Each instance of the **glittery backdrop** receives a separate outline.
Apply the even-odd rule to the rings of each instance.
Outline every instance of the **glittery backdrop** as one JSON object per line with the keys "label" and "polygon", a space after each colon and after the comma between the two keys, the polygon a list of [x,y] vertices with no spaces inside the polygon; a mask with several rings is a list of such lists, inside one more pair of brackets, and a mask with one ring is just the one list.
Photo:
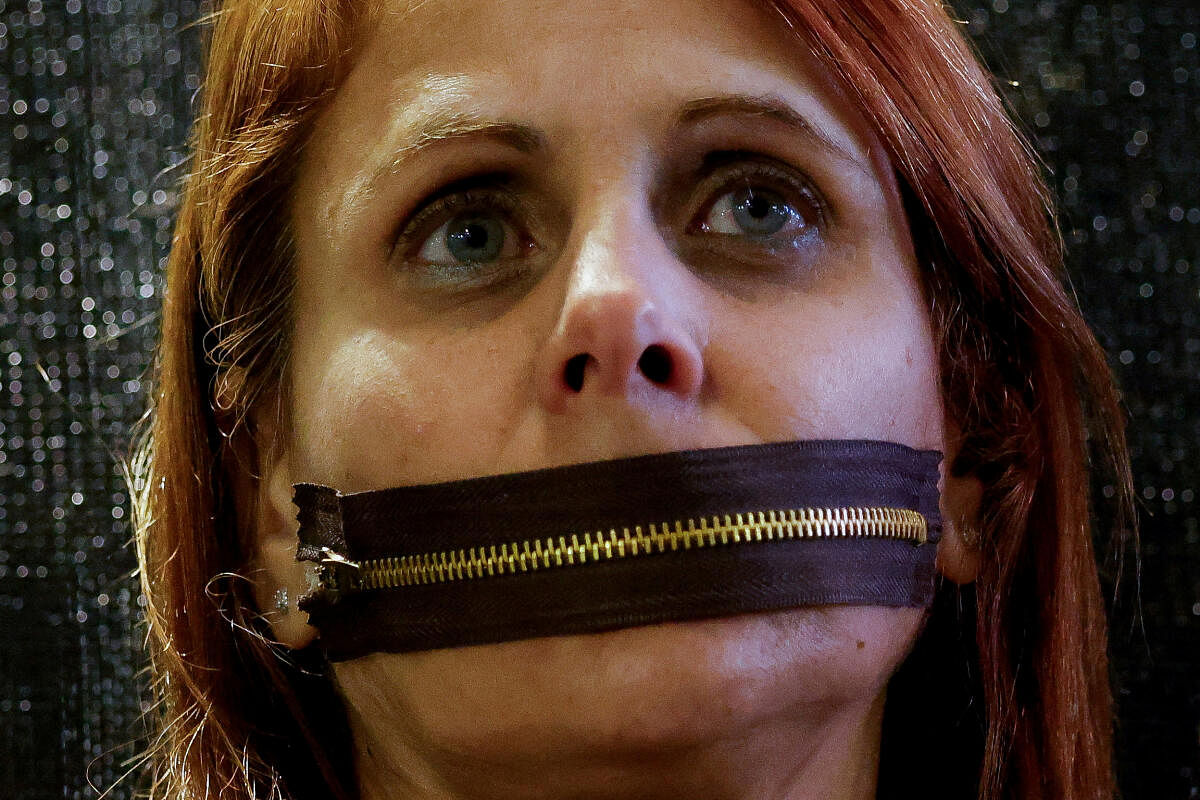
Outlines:
{"label": "glittery backdrop", "polygon": [[[142,404],[140,383],[152,346],[182,149],[198,78],[197,5],[186,0],[0,0],[0,798],[88,798],[116,783],[136,749],[143,691],[139,598],[129,546],[128,499],[119,464]],[[1121,781],[1127,798],[1200,798],[1200,529],[1196,454],[1200,436],[1200,327],[1200,47],[1200,4],[1196,0],[1087,4],[1072,0],[958,0],[959,13],[989,61],[1011,84],[1007,93],[1045,156],[1062,208],[1074,283],[1082,305],[1112,355],[1131,415],[1134,465],[1144,531],[1141,628],[1132,601],[1117,604],[1113,647],[1119,688]],[[126,779],[108,796],[131,798],[135,783]]]}

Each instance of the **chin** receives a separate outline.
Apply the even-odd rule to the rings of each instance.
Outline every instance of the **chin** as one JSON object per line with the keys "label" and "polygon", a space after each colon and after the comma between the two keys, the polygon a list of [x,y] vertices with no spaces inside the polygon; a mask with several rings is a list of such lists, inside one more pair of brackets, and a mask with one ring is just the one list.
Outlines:
{"label": "chin", "polygon": [[514,750],[558,757],[648,758],[698,747],[792,717],[804,728],[850,705],[873,702],[915,638],[922,614],[918,610],[831,606],[630,628],[599,634],[556,637],[408,654],[378,654],[337,665],[337,678],[351,712],[384,736],[390,724],[446,751],[485,759],[514,757]]}

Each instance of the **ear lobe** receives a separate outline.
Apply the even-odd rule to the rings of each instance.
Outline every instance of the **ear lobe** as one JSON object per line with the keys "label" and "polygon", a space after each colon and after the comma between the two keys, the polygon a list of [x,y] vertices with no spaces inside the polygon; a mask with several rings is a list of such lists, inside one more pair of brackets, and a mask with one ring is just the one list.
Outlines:
{"label": "ear lobe", "polygon": [[973,475],[958,477],[945,475],[941,507],[944,522],[943,536],[938,545],[937,568],[942,575],[960,585],[972,583],[978,575],[980,559],[979,540],[979,515],[983,489],[981,481]]}
{"label": "ear lobe", "polygon": [[239,532],[246,552],[250,554],[248,571],[258,609],[271,628],[276,641],[291,649],[303,649],[316,638],[317,630],[307,623],[307,615],[296,606],[307,585],[304,570],[297,558],[298,527],[292,502],[291,473],[286,449],[277,433],[277,422],[264,420],[256,413],[248,416],[249,427],[239,424],[225,440],[225,473],[233,489]]}

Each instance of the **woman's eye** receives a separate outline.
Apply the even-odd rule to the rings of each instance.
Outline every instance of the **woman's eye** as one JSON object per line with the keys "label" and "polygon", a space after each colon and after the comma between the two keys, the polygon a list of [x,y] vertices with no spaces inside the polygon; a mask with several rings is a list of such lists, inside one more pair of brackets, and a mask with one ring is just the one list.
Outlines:
{"label": "woman's eye", "polygon": [[743,235],[755,238],[767,238],[781,233],[792,234],[800,232],[810,224],[803,213],[780,194],[768,188],[749,185],[723,193],[713,202],[699,227],[702,232],[729,235]]}
{"label": "woman's eye", "polygon": [[471,211],[454,216],[436,228],[422,243],[416,255],[417,259],[428,264],[449,267],[468,265],[486,265],[501,259],[514,257],[518,254],[519,236],[501,215],[486,211]]}
{"label": "woman's eye", "polygon": [[706,156],[702,168],[702,177],[693,196],[704,199],[688,224],[687,232],[693,235],[691,242],[708,250],[721,250],[728,258],[756,260],[765,257],[775,259],[806,248],[825,230],[827,207],[822,195],[810,179],[796,168],[772,158],[742,151],[717,151]]}
{"label": "woman's eye", "polygon": [[676,240],[680,256],[699,272],[718,282],[730,278],[729,291],[745,291],[752,280],[766,280],[789,284],[815,274],[830,235],[834,231],[832,210],[815,181],[792,164],[749,151],[715,151],[705,156],[697,172],[685,178],[692,186],[683,190],[690,197],[683,205],[687,215],[682,238]]}
{"label": "woman's eye", "polygon": [[393,245],[401,274],[408,285],[416,289],[452,293],[497,290],[531,274],[530,257],[536,254],[535,240],[524,223],[530,216],[526,203],[506,185],[504,176],[481,176],[443,186],[438,195],[424,201],[402,226]]}
{"label": "woman's eye", "polygon": [[742,237],[767,243],[783,240],[793,241],[816,223],[817,213],[813,202],[806,198],[793,200],[781,193],[765,186],[746,184],[720,193],[708,207],[702,218],[695,223],[695,228],[699,233]]}

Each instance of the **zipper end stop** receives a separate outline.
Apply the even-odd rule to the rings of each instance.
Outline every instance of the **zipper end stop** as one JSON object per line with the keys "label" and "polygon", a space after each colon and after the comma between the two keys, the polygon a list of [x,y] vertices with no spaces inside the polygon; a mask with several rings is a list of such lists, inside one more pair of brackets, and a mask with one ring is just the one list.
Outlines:
{"label": "zipper end stop", "polygon": [[308,592],[303,599],[304,606],[317,602],[330,605],[335,604],[348,595],[356,593],[363,588],[363,583],[360,565],[327,547],[321,547],[318,559],[307,561],[305,565]]}

